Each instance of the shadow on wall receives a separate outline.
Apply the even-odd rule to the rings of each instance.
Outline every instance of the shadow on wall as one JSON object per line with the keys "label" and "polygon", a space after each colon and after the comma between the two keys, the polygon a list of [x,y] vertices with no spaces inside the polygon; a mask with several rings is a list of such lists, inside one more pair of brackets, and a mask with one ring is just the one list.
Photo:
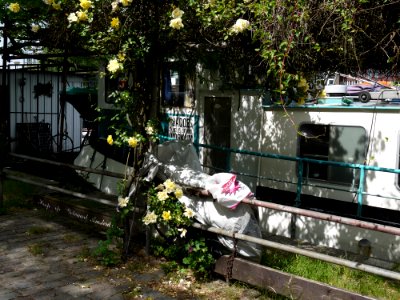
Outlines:
{"label": "shadow on wall", "polygon": [[[296,240],[303,241],[314,245],[332,248],[355,254],[361,254],[360,241],[365,239],[369,242],[371,249],[370,256],[374,258],[394,263],[400,263],[400,237],[393,235],[346,225],[301,216],[297,216],[296,221]],[[260,209],[259,216],[259,221],[263,236],[275,235],[290,238],[292,214],[269,209]]]}
{"label": "shadow on wall", "polygon": [[[251,95],[243,95],[238,99],[239,103],[234,103],[232,110],[232,135],[231,140],[233,149],[245,150],[258,152],[260,143],[261,133],[262,109],[262,101],[259,95],[255,94]],[[256,178],[258,170],[258,164],[259,158],[256,156],[231,153],[231,167],[233,172],[239,173],[239,178],[255,192],[257,182]]]}

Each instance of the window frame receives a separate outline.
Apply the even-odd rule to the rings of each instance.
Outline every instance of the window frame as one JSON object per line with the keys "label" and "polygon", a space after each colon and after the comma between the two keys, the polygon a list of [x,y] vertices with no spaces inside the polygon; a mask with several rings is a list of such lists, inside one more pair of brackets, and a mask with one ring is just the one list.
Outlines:
{"label": "window frame", "polygon": [[[161,105],[166,108],[170,107],[183,108],[187,107],[191,107],[194,100],[194,91],[193,87],[194,83],[190,79],[188,71],[182,66],[177,62],[164,62],[161,73]],[[177,73],[179,82],[174,89],[172,86],[171,79],[171,71]],[[186,102],[189,98],[190,104]],[[167,98],[172,97],[169,99]]]}
{"label": "window frame", "polygon": [[[334,185],[358,187],[359,182],[360,170],[343,167],[338,167],[326,165],[321,165],[316,166],[321,170],[321,166],[325,166],[323,170],[325,172],[321,178],[310,176],[309,172],[310,170],[309,165],[306,161],[303,166],[303,172],[302,176],[304,182],[326,183]],[[340,129],[349,128],[357,128],[363,131],[358,137],[364,139],[364,143],[358,147],[363,149],[362,156],[357,159],[357,161],[347,161],[344,159],[340,161],[347,163],[361,163],[360,160],[366,160],[366,155],[368,139],[367,131],[364,127],[351,125],[331,124],[319,124],[304,122],[299,125],[299,133],[301,133],[306,129],[302,129],[303,126],[322,126],[327,127],[329,131],[325,133],[324,138],[327,138],[326,161],[333,161],[330,157],[332,148],[331,129],[334,128]],[[297,142],[297,156],[300,157],[323,160],[324,155],[317,154],[307,156],[302,153],[302,145],[305,139],[303,135],[299,134]],[[345,170],[352,170],[351,173],[344,171],[331,173],[336,168],[342,168]],[[350,178],[343,181],[335,180],[335,177],[346,178]],[[341,143],[340,145],[346,150],[347,148]],[[343,176],[339,176],[337,175],[343,172]],[[298,171],[298,162],[295,167]]]}

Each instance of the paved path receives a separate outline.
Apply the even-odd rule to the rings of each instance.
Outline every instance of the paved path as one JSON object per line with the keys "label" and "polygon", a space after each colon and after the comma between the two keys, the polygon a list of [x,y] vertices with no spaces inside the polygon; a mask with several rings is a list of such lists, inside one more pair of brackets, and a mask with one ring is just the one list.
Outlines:
{"label": "paved path", "polygon": [[[99,240],[98,236],[67,226],[62,222],[58,222],[59,217],[47,220],[39,216],[41,212],[36,210],[30,211],[19,211],[0,216],[0,300],[15,299],[63,299],[127,299],[126,292],[136,291],[138,282],[134,275],[130,276],[129,271],[120,269],[107,269],[96,266],[85,259],[85,252],[95,248]],[[171,298],[149,288],[142,288],[138,293],[144,299],[171,299]],[[149,276],[145,280],[159,280],[163,274],[158,273]],[[131,294],[130,299],[135,299]]]}

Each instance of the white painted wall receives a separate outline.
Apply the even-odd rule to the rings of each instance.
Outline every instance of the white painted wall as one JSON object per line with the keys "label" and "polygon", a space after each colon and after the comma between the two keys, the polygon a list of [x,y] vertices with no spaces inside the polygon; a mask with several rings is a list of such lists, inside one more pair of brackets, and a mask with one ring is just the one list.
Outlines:
{"label": "white painted wall", "polygon": [[[395,110],[391,112],[384,111],[340,110],[324,110],[320,111],[314,110],[302,110],[298,109],[285,111],[277,109],[275,110],[266,110],[263,115],[263,125],[260,152],[273,153],[295,157],[297,153],[297,127],[303,123],[325,124],[349,126],[358,126],[363,127],[371,141],[370,149],[367,155],[367,164],[387,168],[398,168],[400,125],[398,125],[399,111]],[[366,175],[365,191],[371,194],[376,194],[394,197],[400,197],[400,192],[396,184],[396,175],[391,173],[368,171]],[[277,178],[277,179],[296,182],[296,164],[293,162],[274,159],[260,159],[260,176]],[[354,201],[354,195],[345,192],[335,191],[331,189],[317,189],[310,187],[304,187],[303,192],[311,195],[347,201]],[[392,209],[400,209],[400,201],[373,196],[365,196],[363,204]],[[266,180],[260,180],[260,185],[292,191],[296,191],[296,185],[274,182]]]}
{"label": "white painted wall", "polygon": [[[232,119],[231,142],[232,148],[275,154],[285,155],[293,157],[297,156],[298,138],[297,128],[303,123],[326,124],[348,126],[360,126],[364,128],[367,135],[371,142],[367,158],[368,165],[390,168],[398,168],[400,125],[398,121],[399,115],[399,110],[387,111],[346,109],[286,109],[263,109],[260,97],[256,92],[222,91],[216,83],[206,85],[198,85],[197,94],[198,103],[197,107],[200,118],[200,124],[203,124],[204,97],[232,97]],[[364,238],[370,240],[372,247],[371,257],[394,262],[400,261],[400,237],[392,235],[345,225],[298,216],[295,225],[295,238],[315,244],[357,253],[359,240]],[[255,179],[247,177],[239,177],[254,190],[257,185],[296,192],[297,185],[296,163],[289,161],[233,154],[232,166],[234,171],[258,175],[263,178],[271,178],[293,182],[295,184],[281,183],[265,179]],[[290,237],[291,214],[263,208],[258,208],[259,220],[264,236],[275,235]],[[380,172],[367,172],[365,191],[369,193],[400,197],[400,192],[396,185],[396,175]],[[335,191],[331,188],[322,188],[303,187],[303,193],[321,197],[337,199],[343,201],[354,201],[354,194],[339,191]],[[392,209],[400,210],[400,200],[386,199],[374,196],[365,196],[363,204]],[[201,125],[200,143],[204,133]]]}
{"label": "white painted wall", "polygon": [[[324,109],[320,110],[290,109],[286,111],[279,109],[273,109],[263,112],[261,143],[260,151],[291,156],[297,156],[297,127],[304,122],[309,122],[317,124],[325,124],[355,126],[362,126],[371,140],[370,150],[367,155],[369,165],[390,168],[398,168],[400,126],[398,122],[399,114],[398,110],[387,112],[343,109],[329,110]],[[295,226],[296,238],[318,245],[336,248],[356,253],[358,252],[358,241],[365,238],[371,242],[372,248],[372,257],[390,261],[400,261],[400,237],[392,235],[345,225],[298,216]],[[290,237],[291,214],[260,208],[259,212],[260,222],[264,235],[275,234]],[[394,174],[370,171],[366,173],[366,192],[394,197],[400,197]],[[288,161],[260,158],[260,176],[296,181],[296,163]],[[329,188],[322,188],[303,187],[303,193],[323,197],[337,199],[343,201],[354,201],[354,195],[345,192],[335,191]],[[363,204],[397,210],[400,209],[400,200],[386,199],[369,195],[364,197]],[[268,187],[290,191],[296,191],[296,185],[293,185],[265,180],[260,180],[260,184]]]}
{"label": "white painted wall", "polygon": [[[380,260],[391,262],[400,262],[400,237],[389,234],[331,222],[313,219],[308,217],[298,216],[295,225],[295,239],[302,241],[306,241],[312,244],[322,246],[338,249],[354,253],[359,253],[358,242],[362,239],[366,239],[370,241],[371,245],[371,257]],[[274,235],[290,237],[291,214],[263,208],[259,210],[259,217],[260,225],[263,231],[264,236]]]}

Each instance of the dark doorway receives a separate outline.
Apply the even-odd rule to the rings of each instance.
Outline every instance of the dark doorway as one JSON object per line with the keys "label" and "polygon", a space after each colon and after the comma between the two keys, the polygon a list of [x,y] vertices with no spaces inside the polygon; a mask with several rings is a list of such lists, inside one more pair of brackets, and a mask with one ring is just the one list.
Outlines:
{"label": "dark doorway", "polygon": [[[205,144],[214,146],[230,148],[231,128],[231,105],[232,99],[229,97],[205,97],[204,122],[204,138]],[[216,149],[205,149],[204,165],[208,169],[210,174],[230,170],[230,153]]]}

